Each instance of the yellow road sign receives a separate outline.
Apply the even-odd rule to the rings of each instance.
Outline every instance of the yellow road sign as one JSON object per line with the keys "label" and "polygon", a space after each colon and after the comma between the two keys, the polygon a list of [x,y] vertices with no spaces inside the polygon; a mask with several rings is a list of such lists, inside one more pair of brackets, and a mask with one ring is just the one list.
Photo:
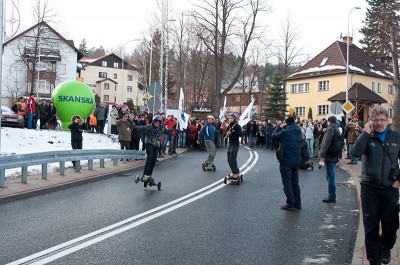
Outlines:
{"label": "yellow road sign", "polygon": [[351,112],[355,107],[350,101],[346,101],[342,106],[342,109],[347,113]]}

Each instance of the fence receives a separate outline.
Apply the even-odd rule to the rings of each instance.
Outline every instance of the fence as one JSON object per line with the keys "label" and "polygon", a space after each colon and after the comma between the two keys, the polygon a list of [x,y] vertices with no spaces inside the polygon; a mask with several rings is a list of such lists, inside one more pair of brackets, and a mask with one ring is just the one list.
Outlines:
{"label": "fence", "polygon": [[122,163],[127,163],[127,159],[137,159],[139,160],[146,159],[146,155],[145,151],[109,149],[97,149],[85,150],[78,149],[74,150],[69,150],[45,152],[13,155],[0,157],[0,189],[5,186],[5,169],[21,168],[21,183],[27,183],[28,171],[28,166],[41,165],[42,167],[42,179],[47,179],[48,175],[47,169],[47,165],[51,163],[60,163],[59,171],[60,175],[65,175],[65,161],[75,161],[75,172],[80,172],[80,160],[88,160],[88,170],[93,170],[93,160],[100,160],[100,167],[105,168],[105,159],[112,159],[114,166],[117,166],[119,160],[122,159]]}

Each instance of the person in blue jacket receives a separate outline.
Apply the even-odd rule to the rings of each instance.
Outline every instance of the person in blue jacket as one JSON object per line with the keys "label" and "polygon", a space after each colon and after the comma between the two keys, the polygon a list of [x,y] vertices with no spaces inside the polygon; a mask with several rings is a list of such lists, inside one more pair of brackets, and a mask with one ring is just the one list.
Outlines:
{"label": "person in blue jacket", "polygon": [[286,119],[286,123],[280,124],[279,123],[272,135],[272,139],[280,142],[281,148],[283,152],[283,156],[280,161],[280,171],[283,185],[283,189],[286,196],[286,204],[280,207],[283,210],[293,211],[296,209],[302,209],[301,203],[300,188],[298,182],[298,172],[301,159],[301,154],[302,132],[299,126],[295,122],[294,117],[290,116]]}
{"label": "person in blue jacket", "polygon": [[209,166],[213,164],[215,156],[216,156],[216,146],[214,140],[215,142],[216,137],[215,137],[217,132],[215,127],[214,124],[215,118],[211,115],[210,114],[207,118],[207,122],[206,123],[201,130],[198,137],[198,144],[202,138],[203,139],[205,143],[206,148],[208,155],[207,159],[205,161],[206,166]]}

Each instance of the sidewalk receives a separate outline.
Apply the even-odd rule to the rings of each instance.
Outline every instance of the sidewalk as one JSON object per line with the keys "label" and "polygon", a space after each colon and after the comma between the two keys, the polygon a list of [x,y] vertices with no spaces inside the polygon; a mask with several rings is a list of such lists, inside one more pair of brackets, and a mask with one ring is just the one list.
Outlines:
{"label": "sidewalk", "polygon": [[[88,170],[86,166],[83,165],[80,172],[77,174],[73,168],[66,168],[64,177],[57,172],[49,172],[47,181],[41,178],[41,173],[33,174],[34,175],[29,174],[28,179],[26,184],[22,183],[20,177],[11,177],[6,179],[5,188],[0,188],[0,203],[3,203],[11,201],[30,197],[71,187],[103,179],[117,176],[126,177],[131,176],[130,172],[134,169],[138,169],[143,168],[145,164],[145,160],[138,160],[136,161],[123,163],[122,161],[118,161],[118,166],[113,166],[112,161],[106,161],[104,169],[97,163],[93,165],[93,170]],[[180,154],[186,152],[187,149],[183,148],[177,148],[176,150],[177,154],[171,156],[167,155],[163,158],[158,158],[158,163],[162,163],[167,160]]]}
{"label": "sidewalk", "polygon": [[[340,159],[339,163],[340,163],[342,168],[346,170],[351,176],[354,181],[355,186],[357,191],[357,195],[360,212],[359,225],[355,245],[352,264],[355,265],[370,265],[366,257],[365,247],[364,243],[365,241],[364,234],[364,230],[362,218],[362,214],[360,200],[360,185],[361,165],[361,161],[357,165],[347,164],[350,161],[345,159]],[[392,256],[391,260],[390,265],[400,265],[400,239],[398,239],[395,245],[391,251],[391,256]]]}

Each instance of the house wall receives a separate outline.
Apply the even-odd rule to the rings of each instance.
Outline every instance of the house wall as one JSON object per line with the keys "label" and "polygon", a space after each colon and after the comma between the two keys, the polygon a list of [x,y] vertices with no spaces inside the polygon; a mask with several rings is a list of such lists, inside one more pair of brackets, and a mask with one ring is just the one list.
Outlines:
{"label": "house wall", "polygon": [[[331,102],[327,99],[341,92],[345,91],[346,83],[346,74],[337,74],[335,75],[329,75],[310,78],[305,78],[293,80],[287,80],[286,86],[287,98],[287,103],[289,104],[289,108],[305,107],[305,111],[304,115],[298,115],[300,118],[305,117],[306,119],[310,107],[312,108],[313,118],[318,119],[326,118],[328,116],[333,115],[328,107],[328,113],[320,114],[318,116],[318,105],[328,105],[330,108]],[[371,89],[372,87],[372,82],[375,82],[376,89],[375,93],[387,100],[389,104],[383,104],[381,105],[387,108],[391,108],[391,104],[394,99],[394,95],[388,95],[388,85],[392,84],[391,80],[383,78],[367,76],[360,74],[355,74],[349,73],[349,89],[354,83],[358,82]],[[309,92],[301,93],[292,93],[291,89],[293,84],[300,84],[303,83],[309,83]],[[318,82],[322,81],[329,81],[329,90],[325,91],[318,91]],[[363,112],[360,116],[367,118],[369,114],[369,108],[363,108]],[[377,83],[381,83],[381,93],[377,92]],[[354,116],[352,112],[349,117]]]}
{"label": "house wall", "polygon": [[[132,99],[135,105],[143,106],[144,102],[142,98],[144,94],[138,88],[138,81],[139,73],[136,71],[125,69],[109,67],[98,66],[92,65],[86,65],[85,70],[81,71],[81,76],[86,84],[96,93],[101,97],[101,101],[112,104],[121,104],[129,99]],[[100,77],[100,72],[106,73],[107,77],[118,83],[116,84],[110,80],[107,80],[100,83],[96,83],[99,81],[105,79],[105,77]],[[109,90],[104,90],[104,83],[109,84]],[[104,98],[105,94],[109,96],[109,100],[105,102]],[[124,91],[122,91],[122,74],[125,81],[123,81]],[[128,92],[127,89],[128,86],[132,87],[132,92]],[[128,75],[132,75],[132,81],[128,81]]]}

